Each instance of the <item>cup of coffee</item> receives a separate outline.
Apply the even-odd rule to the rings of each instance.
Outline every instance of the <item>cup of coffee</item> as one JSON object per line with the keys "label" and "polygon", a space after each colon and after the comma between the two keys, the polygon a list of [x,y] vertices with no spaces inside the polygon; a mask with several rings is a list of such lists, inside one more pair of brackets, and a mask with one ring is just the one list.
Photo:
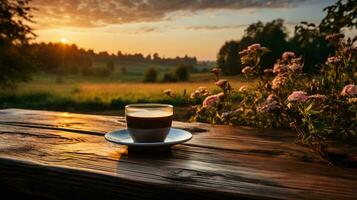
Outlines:
{"label": "cup of coffee", "polygon": [[172,124],[173,112],[173,106],[166,104],[148,104],[132,104],[126,105],[125,110],[126,119],[127,125],[127,129],[134,142],[163,142],[166,138],[170,130]]}

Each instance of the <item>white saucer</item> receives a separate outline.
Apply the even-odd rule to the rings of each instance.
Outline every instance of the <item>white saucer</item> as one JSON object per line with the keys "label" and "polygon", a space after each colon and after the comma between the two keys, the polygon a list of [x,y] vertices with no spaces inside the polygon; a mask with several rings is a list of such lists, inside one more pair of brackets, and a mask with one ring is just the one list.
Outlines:
{"label": "white saucer", "polygon": [[127,129],[120,130],[116,130],[105,134],[105,138],[109,141],[115,143],[129,146],[134,147],[158,147],[171,146],[177,144],[183,143],[191,139],[192,138],[192,134],[191,133],[181,129],[171,128],[169,133],[167,137],[164,142],[143,143],[134,142],[129,133]]}

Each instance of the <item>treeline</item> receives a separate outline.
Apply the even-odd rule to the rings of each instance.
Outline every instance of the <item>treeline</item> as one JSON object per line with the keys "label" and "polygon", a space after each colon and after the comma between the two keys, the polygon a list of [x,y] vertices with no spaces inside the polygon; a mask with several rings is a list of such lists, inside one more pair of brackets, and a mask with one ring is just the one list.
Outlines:
{"label": "treeline", "polygon": [[229,75],[239,74],[244,66],[241,64],[239,52],[248,46],[255,43],[259,43],[263,46],[267,47],[272,51],[262,57],[261,63],[263,67],[270,68],[278,60],[284,51],[293,51],[298,55],[302,56],[304,63],[304,71],[308,73],[313,73],[318,71],[320,66],[326,59],[330,55],[335,51],[334,46],[328,43],[325,39],[326,35],[341,32],[343,28],[357,29],[357,23],[356,19],[357,15],[357,1],[350,0],[346,1],[340,0],[334,4],[323,9],[327,13],[319,25],[306,22],[302,22],[294,28],[294,32],[290,38],[283,19],[279,19],[265,23],[259,22],[249,25],[245,30],[243,37],[239,40],[228,41],[222,46],[217,55],[217,64],[222,70],[224,74]]}
{"label": "treeline", "polygon": [[192,65],[188,65],[182,64],[180,65],[179,65],[174,68],[169,72],[164,73],[160,80],[159,77],[159,72],[155,67],[151,67],[145,70],[143,82],[153,82],[151,83],[158,82],[180,82],[189,80],[190,74],[190,73],[194,73],[194,66]]}
{"label": "treeline", "polygon": [[[106,51],[97,53],[90,49],[88,50],[78,47],[74,44],[70,45],[59,43],[36,43],[28,46],[27,48],[32,54],[33,59],[37,66],[38,70],[50,73],[59,73],[63,74],[70,73],[81,73],[85,75],[97,74],[99,69],[99,73],[109,73],[109,71],[114,69],[115,63],[144,63],[166,65],[174,65],[176,66],[181,64],[188,65],[195,65],[197,61],[196,57],[191,57],[187,56],[182,57],[168,58],[160,57],[158,53],[150,54],[145,56],[141,53],[131,54],[125,54],[120,51],[116,54],[110,54]],[[106,68],[96,69],[93,64],[97,62],[104,63],[106,64]]]}

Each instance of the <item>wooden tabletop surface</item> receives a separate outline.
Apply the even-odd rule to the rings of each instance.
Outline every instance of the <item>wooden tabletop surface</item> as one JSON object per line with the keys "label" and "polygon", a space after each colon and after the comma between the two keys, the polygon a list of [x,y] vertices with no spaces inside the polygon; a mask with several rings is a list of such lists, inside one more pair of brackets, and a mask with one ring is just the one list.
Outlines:
{"label": "wooden tabletop surface", "polygon": [[295,142],[296,137],[294,132],[275,129],[256,129],[248,127],[208,125],[210,124],[174,122],[173,127],[185,129],[193,133],[193,139],[185,144],[173,146],[171,151],[163,154],[142,154],[129,151],[126,146],[110,143],[103,137],[106,132],[125,128],[125,118],[119,117],[14,109],[0,110],[0,185],[2,191],[10,191],[33,195],[48,199],[157,199],[301,199],[357,199],[357,169],[331,166],[321,162],[308,149]]}

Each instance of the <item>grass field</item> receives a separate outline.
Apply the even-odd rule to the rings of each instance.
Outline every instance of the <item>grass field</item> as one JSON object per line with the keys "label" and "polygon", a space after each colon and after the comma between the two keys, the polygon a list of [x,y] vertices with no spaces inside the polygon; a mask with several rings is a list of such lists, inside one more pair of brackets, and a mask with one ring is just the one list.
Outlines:
{"label": "grass field", "polygon": [[[213,92],[218,92],[219,88],[214,85],[213,75],[207,73],[201,74],[191,74],[191,82],[173,83],[141,83],[141,78],[135,82],[135,78],[130,82],[123,82],[127,77],[122,77],[122,79],[116,79],[112,77],[106,78],[74,76],[64,76],[60,82],[57,80],[57,76],[43,75],[35,75],[32,81],[25,83],[19,84],[16,90],[6,91],[0,92],[0,107],[5,108],[14,107],[19,108],[55,110],[77,112],[90,112],[97,113],[101,111],[114,110],[122,109],[126,104],[131,103],[146,102],[169,103],[177,106],[181,106],[185,103],[181,95],[185,89],[190,93],[200,86],[204,86],[208,88]],[[249,85],[252,81],[248,81],[240,76],[227,78],[231,83],[234,88],[238,88],[243,85]],[[166,89],[170,89],[179,96],[174,99],[167,96],[162,91]]]}

